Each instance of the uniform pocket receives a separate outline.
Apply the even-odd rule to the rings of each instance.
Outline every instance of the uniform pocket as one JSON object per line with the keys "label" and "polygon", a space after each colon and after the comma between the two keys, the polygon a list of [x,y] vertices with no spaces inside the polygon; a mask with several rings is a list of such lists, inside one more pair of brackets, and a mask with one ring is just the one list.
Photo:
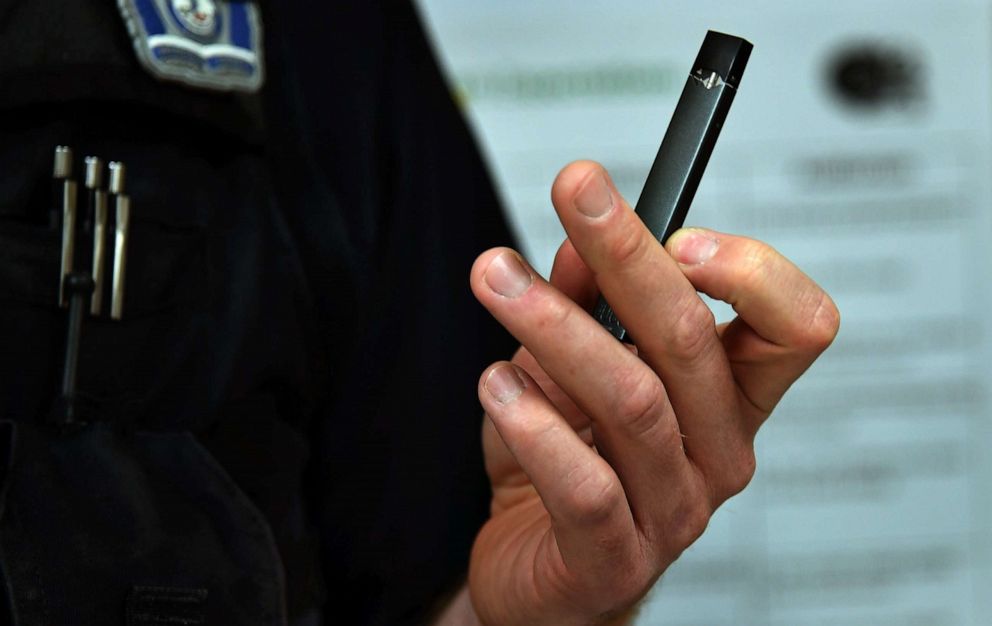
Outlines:
{"label": "uniform pocket", "polygon": [[[125,314],[130,318],[168,311],[202,296],[205,290],[206,238],[203,228],[194,226],[172,227],[156,221],[136,218],[131,225],[125,286]],[[0,217],[0,301],[53,307],[57,304],[61,251],[61,233],[41,225]],[[112,244],[106,252],[104,281],[105,289],[110,289],[114,253]]]}
{"label": "uniform pocket", "polygon": [[[89,400],[85,408],[90,419],[117,419],[143,401],[145,390],[156,389],[162,372],[174,372],[182,366],[176,363],[176,346],[191,342],[192,317],[200,312],[210,274],[207,264],[207,239],[204,227],[191,224],[173,226],[149,219],[133,221],[126,273],[124,321],[116,322],[108,319],[113,250],[108,251],[104,288],[104,312],[100,317],[87,316],[83,329],[79,390]],[[65,355],[66,311],[57,306],[61,248],[60,234],[42,225],[0,217],[0,347],[0,415],[32,419],[45,413],[57,392]],[[159,369],[143,367],[152,351],[157,349]]]}
{"label": "uniform pocket", "polygon": [[15,459],[8,471],[6,505],[0,524],[0,551],[16,624],[129,625],[170,623],[278,626],[285,624],[282,566],[269,528],[262,515],[197,441],[188,433],[122,433],[103,424],[60,438],[26,424],[19,424]]}
{"label": "uniform pocket", "polygon": [[61,236],[58,232],[39,225],[0,217],[0,303],[21,302],[37,305],[56,305],[58,290]]}

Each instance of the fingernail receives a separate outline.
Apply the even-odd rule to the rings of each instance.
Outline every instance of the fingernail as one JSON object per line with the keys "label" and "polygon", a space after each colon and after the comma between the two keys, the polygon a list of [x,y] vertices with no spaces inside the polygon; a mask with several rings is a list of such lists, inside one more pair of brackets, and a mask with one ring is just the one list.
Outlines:
{"label": "fingernail", "polygon": [[509,251],[505,251],[492,260],[484,275],[484,281],[495,292],[507,298],[516,298],[523,294],[533,282],[533,278],[516,255]]}
{"label": "fingernail", "polygon": [[486,391],[498,402],[504,405],[513,401],[521,395],[525,388],[524,382],[512,365],[507,364],[499,367],[491,371],[484,384]]}
{"label": "fingernail", "polygon": [[687,265],[696,265],[704,263],[713,257],[720,243],[712,234],[704,230],[688,228],[676,231],[669,239],[669,248],[674,259],[680,263]]}
{"label": "fingernail", "polygon": [[575,198],[575,205],[577,210],[588,217],[597,218],[607,214],[614,206],[613,194],[603,174],[598,172],[590,176]]}

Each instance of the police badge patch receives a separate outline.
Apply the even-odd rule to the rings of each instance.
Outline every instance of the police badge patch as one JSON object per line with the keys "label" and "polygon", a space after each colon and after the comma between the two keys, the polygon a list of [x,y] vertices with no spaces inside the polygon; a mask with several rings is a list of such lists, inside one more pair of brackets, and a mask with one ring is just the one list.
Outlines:
{"label": "police badge patch", "polygon": [[139,61],[156,78],[181,82],[192,87],[229,91],[257,92],[263,84],[263,66],[261,20],[257,6],[250,0],[118,0],[118,5],[130,32]]}

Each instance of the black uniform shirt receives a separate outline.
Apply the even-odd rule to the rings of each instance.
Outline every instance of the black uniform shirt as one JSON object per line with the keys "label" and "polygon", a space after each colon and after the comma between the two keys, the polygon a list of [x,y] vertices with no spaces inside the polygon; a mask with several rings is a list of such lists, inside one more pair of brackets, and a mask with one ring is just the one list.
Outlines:
{"label": "black uniform shirt", "polygon": [[[482,469],[475,381],[487,362],[508,356],[512,343],[473,300],[466,283],[471,262],[482,249],[510,241],[481,161],[440,77],[412,7],[406,2],[272,3],[264,7],[267,85],[259,97],[214,94],[156,82],[139,68],[113,0],[0,2],[0,568],[0,620],[20,624],[154,624],[171,618],[211,624],[279,624],[321,606],[326,624],[417,624],[464,572],[473,535],[487,514],[488,492]],[[133,219],[124,320],[88,319],[84,324],[79,386],[88,427],[61,435],[41,425],[57,392],[65,341],[65,312],[57,307],[59,233],[47,228],[52,150],[57,144],[127,163]]]}

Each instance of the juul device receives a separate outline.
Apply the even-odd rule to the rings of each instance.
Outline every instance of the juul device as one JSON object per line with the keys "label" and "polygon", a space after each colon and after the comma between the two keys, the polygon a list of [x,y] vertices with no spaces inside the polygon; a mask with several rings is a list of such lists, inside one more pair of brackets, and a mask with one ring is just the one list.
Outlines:
{"label": "juul device", "polygon": [[[683,225],[688,210],[733,100],[753,46],[743,39],[709,30],[691,69],[683,91],[635,208],[640,218],[660,242],[664,243],[672,233]],[[601,297],[593,315],[619,340],[628,339],[626,331],[607,302]]]}

